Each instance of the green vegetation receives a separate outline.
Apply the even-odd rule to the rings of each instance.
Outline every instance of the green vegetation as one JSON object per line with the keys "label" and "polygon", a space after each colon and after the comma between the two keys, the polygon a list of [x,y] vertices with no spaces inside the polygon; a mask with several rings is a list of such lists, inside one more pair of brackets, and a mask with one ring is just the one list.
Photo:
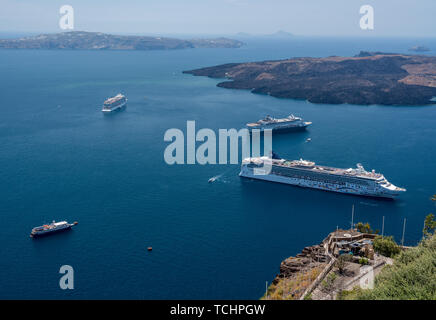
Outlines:
{"label": "green vegetation", "polygon": [[373,245],[375,252],[387,257],[393,257],[398,254],[399,254],[401,250],[400,248],[394,240],[392,236],[386,237],[378,236],[373,240]]}
{"label": "green vegetation", "polygon": [[352,260],[352,256],[349,254],[343,254],[339,256],[335,263],[336,268],[337,267],[340,274],[343,274],[345,270],[345,268],[348,262]]}
{"label": "green vegetation", "polygon": [[351,290],[341,290],[338,294],[336,298],[338,300],[356,300],[358,295],[363,291],[360,287],[356,286]]}
{"label": "green vegetation", "polygon": [[362,233],[375,234],[379,233],[379,230],[375,230],[375,231],[371,229],[370,225],[367,221],[366,223],[358,222],[355,226],[358,231]]}
{"label": "green vegetation", "polygon": [[428,214],[425,219],[423,232],[423,236],[427,238],[428,237],[435,233],[436,227],[436,220],[434,214]]}
{"label": "green vegetation", "polygon": [[363,257],[362,256],[359,260],[359,264],[364,265],[368,265],[369,263],[368,259]]}
{"label": "green vegetation", "polygon": [[333,288],[334,283],[337,278],[337,277],[336,273],[332,272],[330,273],[329,273],[326,279],[322,281],[322,288],[326,291],[331,291]]}
{"label": "green vegetation", "polygon": [[386,266],[375,279],[374,289],[370,290],[364,290],[357,287],[350,291],[343,291],[338,295],[338,299],[378,300],[436,300],[436,236],[434,233],[432,236],[424,240],[416,247],[403,251],[397,256],[393,265]]}

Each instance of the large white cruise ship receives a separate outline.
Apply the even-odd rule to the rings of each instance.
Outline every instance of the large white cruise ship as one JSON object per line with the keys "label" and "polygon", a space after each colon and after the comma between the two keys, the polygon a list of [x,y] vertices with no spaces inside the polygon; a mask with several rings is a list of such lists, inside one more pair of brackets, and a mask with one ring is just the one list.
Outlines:
{"label": "large white cruise ship", "polygon": [[121,93],[113,97],[108,99],[104,102],[102,110],[103,113],[110,113],[114,111],[119,110],[125,106],[126,106],[127,102],[127,98],[123,95]]}
{"label": "large white cruise ship", "polygon": [[285,118],[279,118],[281,119],[274,118],[268,115],[265,118],[253,123],[249,123],[246,125],[249,130],[258,129],[261,131],[268,129],[270,129],[274,132],[288,132],[293,131],[304,130],[308,126],[312,124],[312,122],[305,122],[302,118],[291,115]]}
{"label": "large white cruise ship", "polygon": [[[372,170],[371,172],[366,171],[360,163],[356,168],[343,169],[317,165],[313,162],[302,160],[295,160],[275,159],[273,155],[273,159],[266,157],[261,157],[247,158],[243,160],[239,176],[243,177],[263,180],[288,184],[304,187],[357,195],[375,197],[389,198],[393,199],[406,190],[389,183],[383,175]],[[271,170],[268,174],[267,168],[267,164],[271,165]]]}

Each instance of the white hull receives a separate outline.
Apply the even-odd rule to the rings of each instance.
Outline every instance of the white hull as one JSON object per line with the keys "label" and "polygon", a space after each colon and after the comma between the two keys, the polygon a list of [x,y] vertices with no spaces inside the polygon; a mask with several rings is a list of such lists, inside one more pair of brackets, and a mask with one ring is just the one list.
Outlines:
{"label": "white hull", "polygon": [[58,227],[54,229],[45,230],[41,231],[38,231],[34,234],[38,235],[41,235],[50,233],[63,230],[67,229],[72,227],[72,225],[66,225],[64,226]]}
{"label": "white hull", "polygon": [[274,132],[289,132],[303,130],[307,128],[311,123],[312,122],[301,122],[298,124],[290,123],[286,124],[282,124],[266,125],[262,126],[248,127],[249,131],[257,129],[261,132],[262,132],[266,130],[271,130]]}
{"label": "white hull", "polygon": [[32,231],[30,236],[32,237],[43,236],[49,234],[54,233],[68,229],[69,229],[74,225],[72,224],[67,224],[65,225],[56,227],[56,228],[44,230],[34,231]]}
{"label": "white hull", "polygon": [[103,108],[102,111],[104,113],[110,113],[121,109],[126,106],[127,102],[127,101],[119,105],[109,109],[110,108]]}
{"label": "white hull", "polygon": [[252,171],[247,168],[243,166],[239,176],[247,178],[255,179],[279,183],[287,184],[302,187],[334,192],[356,195],[362,196],[377,197],[392,199],[396,198],[400,193],[380,189],[381,190],[366,188],[352,184],[348,184],[346,187],[335,184],[328,183],[324,183],[317,181],[306,180],[276,175],[275,174],[255,175]]}

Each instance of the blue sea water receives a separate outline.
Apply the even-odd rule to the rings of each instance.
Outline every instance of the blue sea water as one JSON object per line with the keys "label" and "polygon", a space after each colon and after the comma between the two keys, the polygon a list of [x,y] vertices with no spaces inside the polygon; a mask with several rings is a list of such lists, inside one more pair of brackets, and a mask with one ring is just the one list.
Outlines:
{"label": "blue sea water", "polygon": [[[337,39],[296,38],[286,41],[260,41],[252,39],[241,49],[202,49],[167,51],[56,51],[0,50],[0,85],[1,89],[0,120],[0,298],[47,299],[220,299],[256,299],[263,295],[266,281],[271,281],[278,272],[282,260],[301,251],[302,247],[318,243],[337,226],[345,228],[350,225],[351,207],[355,204],[355,221],[369,222],[379,230],[385,215],[385,232],[401,240],[403,221],[407,219],[405,244],[414,245],[420,240],[424,217],[436,208],[429,197],[436,192],[436,106],[379,106],[323,105],[252,94],[248,91],[229,90],[216,87],[218,80],[182,74],[184,70],[230,62],[252,61],[302,56],[353,55],[362,50],[408,53],[407,48],[419,44],[436,50],[436,39]],[[283,157],[309,159],[325,165],[351,167],[360,162],[367,168],[382,172],[392,183],[409,189],[398,201],[376,200],[275,184],[242,180],[238,177],[239,165],[167,165],[164,161],[164,132],[171,127],[185,130],[187,120],[195,120],[198,128],[239,128],[268,114],[285,117],[292,112],[314,123],[308,131],[274,137],[272,148]],[[72,231],[36,240],[28,237],[31,228],[54,219],[80,222]],[[129,100],[127,109],[112,116],[103,116],[100,111],[103,100],[119,92],[126,94]],[[66,264],[74,267],[76,289],[63,291],[59,287],[59,267]],[[208,183],[208,178],[221,175],[214,183]]]}

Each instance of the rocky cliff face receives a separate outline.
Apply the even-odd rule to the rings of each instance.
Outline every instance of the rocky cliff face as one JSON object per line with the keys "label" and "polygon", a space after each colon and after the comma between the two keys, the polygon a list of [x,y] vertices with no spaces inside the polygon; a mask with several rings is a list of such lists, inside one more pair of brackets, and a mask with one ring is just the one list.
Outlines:
{"label": "rocky cliff face", "polygon": [[272,283],[276,283],[282,278],[290,278],[294,276],[299,273],[304,272],[319,266],[326,264],[330,261],[330,257],[326,255],[322,244],[308,247],[304,248],[301,253],[297,254],[296,257],[292,257],[288,258],[281,262],[280,269],[280,273],[276,277]]}
{"label": "rocky cliff face", "polygon": [[303,294],[311,285],[326,267],[331,258],[325,254],[323,244],[313,246],[304,248],[302,252],[293,257],[288,258],[283,261],[280,266],[280,273],[276,276],[263,299],[281,300],[285,299],[290,300],[300,299]]}
{"label": "rocky cliff face", "polygon": [[362,52],[354,57],[299,58],[275,61],[268,61],[248,63],[234,63],[199,69],[184,72],[198,76],[206,76],[214,78],[226,78],[230,81],[219,82],[218,87],[237,89],[248,89],[255,93],[268,94],[276,97],[285,98],[304,99],[314,103],[338,104],[345,103],[353,104],[412,105],[434,104],[436,93],[436,57],[428,56],[392,54]]}

